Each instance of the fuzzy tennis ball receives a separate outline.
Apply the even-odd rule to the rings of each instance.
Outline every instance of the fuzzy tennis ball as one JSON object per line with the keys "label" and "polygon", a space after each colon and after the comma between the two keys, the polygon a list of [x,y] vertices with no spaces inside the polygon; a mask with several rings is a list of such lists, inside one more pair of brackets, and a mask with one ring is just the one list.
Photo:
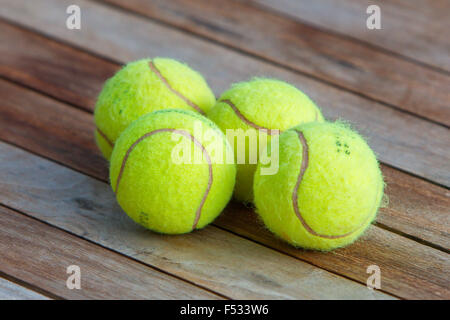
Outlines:
{"label": "fuzzy tennis ball", "polygon": [[326,251],[350,244],[360,236],[375,218],[383,197],[384,182],[377,160],[373,152],[361,136],[342,123],[310,123],[297,126],[281,134],[279,141],[279,171],[273,175],[262,175],[263,165],[259,165],[255,173],[254,185],[255,203],[259,215],[268,229],[286,241],[295,246]]}
{"label": "fuzzy tennis ball", "polygon": [[236,169],[231,148],[224,135],[214,123],[197,113],[184,110],[170,109],[155,112],[142,116],[125,129],[115,144],[110,161],[110,181],[118,202],[125,212],[137,223],[156,232],[168,234],[180,234],[203,228],[214,220],[225,207],[232,195],[235,182]]}
{"label": "fuzzy tennis ball", "polygon": [[144,59],[129,63],[106,82],[97,100],[94,114],[96,126],[95,136],[97,143],[105,158],[109,159],[114,143],[124,129],[133,121],[143,115],[153,111],[172,108],[191,110],[204,114],[215,104],[215,97],[202,76],[185,64],[172,59],[164,58],[156,58],[154,59]]}
{"label": "fuzzy tennis ball", "polygon": [[[311,99],[293,86],[283,81],[272,79],[256,78],[251,81],[234,84],[228,91],[224,92],[213,108],[206,115],[212,120],[225,132],[230,129],[234,129],[235,136],[226,135],[234,149],[237,165],[237,179],[234,195],[237,200],[248,202],[253,202],[253,178],[260,151],[265,149],[264,141],[270,141],[271,136],[279,134],[279,132],[301,123],[313,121],[324,121],[321,112]],[[255,136],[257,137],[255,144],[257,145],[256,158],[252,159],[249,154],[255,153],[249,147]],[[246,140],[245,143],[239,144],[238,140]]]}

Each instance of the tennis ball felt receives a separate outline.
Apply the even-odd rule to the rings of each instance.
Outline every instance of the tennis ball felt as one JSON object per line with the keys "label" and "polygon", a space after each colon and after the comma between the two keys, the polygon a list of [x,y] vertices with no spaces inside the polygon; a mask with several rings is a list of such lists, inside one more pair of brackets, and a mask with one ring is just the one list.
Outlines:
{"label": "tennis ball felt", "polygon": [[255,174],[254,185],[255,203],[257,212],[268,229],[294,246],[325,251],[350,244],[360,236],[375,218],[383,197],[384,181],[377,161],[373,152],[361,136],[342,123],[308,123],[289,129],[279,136],[279,171],[273,175],[261,175],[264,165],[259,164]]}
{"label": "tennis ball felt", "polygon": [[[232,150],[224,135],[214,123],[197,113],[178,109],[169,109],[154,112],[141,117],[124,130],[114,146],[110,162],[110,181],[118,202],[124,211],[137,223],[156,232],[168,234],[180,234],[203,228],[214,220],[225,207],[232,195],[235,182],[236,169],[233,160]],[[231,162],[226,161],[227,153],[231,153]]]}
{"label": "tennis ball felt", "polygon": [[174,108],[196,111],[200,113],[206,113],[215,103],[214,95],[201,75],[186,65],[173,59],[163,58],[144,59],[129,63],[106,82],[97,100],[94,114],[96,126],[95,136],[97,143],[105,158],[109,159],[114,143],[124,129],[133,121],[141,116],[150,112],[163,109]]}
{"label": "tennis ball felt", "polygon": [[[313,121],[325,121],[319,109],[310,98],[290,84],[279,80],[262,78],[256,78],[250,81],[234,84],[228,91],[224,92],[215,105],[207,114],[225,133],[229,129],[242,129],[235,138],[227,135],[234,150],[237,163],[237,179],[234,195],[237,200],[248,202],[253,202],[253,178],[260,150],[264,150],[265,144],[260,148],[259,144],[263,141],[270,141],[271,136],[279,133],[276,129],[282,131],[301,123]],[[249,145],[251,139],[244,136],[253,132],[256,133],[258,147],[255,161],[251,164]],[[247,139],[245,149],[239,148],[238,139]],[[245,163],[237,159],[245,152]],[[266,140],[260,139],[264,135]]]}

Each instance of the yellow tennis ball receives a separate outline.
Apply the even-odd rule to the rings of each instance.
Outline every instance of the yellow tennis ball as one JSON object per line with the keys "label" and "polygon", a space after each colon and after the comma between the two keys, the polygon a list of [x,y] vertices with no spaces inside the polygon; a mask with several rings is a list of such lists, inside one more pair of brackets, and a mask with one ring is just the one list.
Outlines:
{"label": "yellow tennis ball", "polygon": [[[255,174],[254,184],[255,204],[259,215],[268,229],[292,245],[310,249],[329,250],[350,244],[362,234],[375,218],[383,197],[384,182],[377,160],[373,152],[362,137],[342,123],[310,123],[294,127],[281,134],[279,141],[279,171],[272,175],[263,175],[262,169],[266,165],[259,164]],[[269,149],[276,150],[275,146],[269,146]]]}
{"label": "yellow tennis ball", "polygon": [[[253,202],[253,178],[259,156],[259,151],[265,148],[264,141],[270,141],[271,137],[286,129],[301,123],[313,121],[324,121],[321,112],[311,99],[293,86],[283,81],[272,79],[256,78],[250,81],[234,84],[228,91],[224,92],[213,108],[206,115],[212,120],[225,132],[230,129],[241,130],[233,132],[237,135],[227,134],[229,140],[234,149],[237,163],[237,179],[234,195],[236,199],[246,202]],[[251,159],[250,154],[254,154],[255,148],[251,149],[249,147],[256,135],[256,158]],[[246,140],[244,148],[240,148],[239,140]],[[238,159],[242,156],[242,161]]]}
{"label": "yellow tennis ball", "polygon": [[118,202],[125,212],[137,223],[156,232],[168,234],[180,234],[203,228],[214,220],[225,207],[232,195],[236,171],[231,147],[218,127],[208,119],[195,112],[175,109],[154,112],[143,116],[126,128],[115,144],[110,161],[110,181]]}
{"label": "yellow tennis ball", "polygon": [[196,111],[205,114],[215,103],[215,98],[213,93],[202,76],[185,64],[175,60],[166,58],[156,58],[154,59],[144,59],[129,63],[106,82],[97,100],[94,114],[96,127],[95,136],[97,143],[105,158],[109,159],[114,143],[124,129],[133,121],[141,116],[150,112],[163,109],[174,108]]}

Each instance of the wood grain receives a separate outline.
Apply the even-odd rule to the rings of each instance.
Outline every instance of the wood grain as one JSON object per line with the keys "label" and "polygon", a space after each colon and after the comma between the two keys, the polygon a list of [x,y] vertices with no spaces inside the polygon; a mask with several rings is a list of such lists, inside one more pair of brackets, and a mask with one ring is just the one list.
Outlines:
{"label": "wood grain", "polygon": [[[374,235],[358,243],[354,250],[344,249],[331,254],[308,254],[281,244],[271,235],[266,232],[258,223],[254,223],[254,213],[232,203],[222,218],[217,221],[216,225],[267,245],[306,261],[364,283],[366,278],[365,268],[371,264],[381,264],[385,273],[383,286],[388,292],[404,298],[426,298],[447,296],[445,289],[448,284],[443,277],[442,264],[446,264],[449,255],[374,226],[368,235]],[[447,190],[383,166],[383,170],[393,182],[392,187],[396,191],[391,195],[394,199],[387,210],[382,210],[379,219],[384,221],[389,225],[391,220],[405,233],[410,232],[419,239],[425,238],[447,247],[449,242],[448,227],[448,208],[450,200]],[[24,98],[20,106],[31,106],[27,100],[35,101],[39,99],[51,100],[15,86],[0,81],[0,89],[4,84],[9,85],[6,90]],[[57,160],[58,162],[65,163],[70,154],[60,153],[43,142],[40,146],[36,146],[32,151]],[[18,145],[26,147],[28,144],[27,140],[19,139],[0,131],[0,139],[4,139]],[[18,129],[29,133],[24,135],[39,135],[39,132],[47,130],[45,126],[30,130],[26,125]],[[103,210],[106,200],[96,199],[98,192],[94,192],[94,198],[91,204],[97,208],[97,204]],[[42,114],[59,112],[49,107],[41,110]],[[63,131],[64,127],[73,124],[60,122],[57,130]],[[417,255],[413,260],[404,258],[410,251]],[[55,169],[48,168],[48,176],[42,177],[45,182]],[[79,166],[91,166],[88,157]],[[10,205],[14,206],[21,205],[22,200],[16,200]],[[414,226],[415,216],[422,216],[419,223]],[[430,270],[429,264],[442,266],[437,269]],[[5,201],[18,196],[5,194]],[[27,112],[18,112],[15,117],[24,117]],[[6,120],[4,128],[6,132],[11,131]],[[87,189],[82,198],[92,196]],[[107,175],[97,177],[108,182]],[[27,175],[33,175],[24,171],[24,179],[28,179]],[[412,195],[404,197],[404,202],[401,194],[406,193]],[[12,115],[17,108],[11,105]],[[13,181],[13,176],[2,180]],[[401,250],[405,250],[401,256],[397,253]],[[68,176],[69,181],[78,181]],[[334,258],[336,254],[340,257],[338,261]],[[62,133],[61,140],[67,139]],[[41,104],[51,106],[50,102]],[[423,203],[414,208],[419,201]],[[439,283],[436,288],[436,276]],[[407,222],[405,229],[402,222]],[[430,197],[429,192],[436,193]],[[114,202],[113,195],[109,201]],[[77,148],[85,148],[82,144]],[[235,249],[242,253],[243,249]],[[81,109],[76,112],[84,113]],[[216,244],[222,248],[223,244]],[[90,124],[93,128],[92,118]],[[388,190],[390,196],[392,191]],[[417,266],[415,260],[419,261]],[[94,144],[93,140],[89,143]]]}
{"label": "wood grain", "polygon": [[449,212],[450,204],[450,191],[414,177],[412,177],[387,166],[382,166],[383,174],[387,185],[385,191],[389,198],[389,204],[386,209],[382,209],[377,220],[379,224],[390,229],[398,230],[398,233],[406,236],[410,236],[415,239],[423,240],[448,252],[450,249],[450,216]]}
{"label": "wood grain", "polygon": [[[391,51],[422,62],[443,70],[450,71],[450,39],[446,31],[450,29],[450,21],[447,16],[450,9],[450,1],[444,0],[425,1],[421,0],[391,0],[378,3],[368,0],[325,0],[319,1],[297,0],[252,0],[253,3],[257,3],[288,15],[296,17],[301,20],[329,31],[336,32]],[[366,20],[369,15],[366,12],[367,7],[372,4],[380,5],[381,13],[382,30],[370,30],[366,28]]]}
{"label": "wood grain", "polygon": [[[117,65],[81,52],[74,53],[73,49],[48,40],[35,34],[30,33],[0,21],[1,34],[0,32],[0,75],[15,81],[20,82],[34,89],[45,87],[48,94],[87,110],[92,110],[98,93],[104,80],[112,76],[117,69]],[[96,68],[96,64],[101,64],[102,68]]]}
{"label": "wood grain", "polygon": [[355,243],[345,248],[336,250],[330,253],[322,253],[295,249],[281,241],[275,240],[270,233],[259,220],[254,212],[245,208],[238,204],[231,203],[216,223],[222,227],[270,246],[290,255],[309,262],[315,265],[362,282],[366,281],[366,268],[370,265],[376,265],[380,267],[382,280],[381,288],[385,291],[407,299],[448,299],[450,295],[450,283],[449,276],[450,258],[448,254],[433,249],[380,228],[373,226]]}
{"label": "wood grain", "polygon": [[341,88],[352,91],[443,124],[450,126],[450,76],[386,53],[382,50],[337,36],[263,9],[249,3],[237,0],[220,1],[202,0],[174,0],[170,1],[160,0],[149,1],[143,0],[103,0],[107,2],[183,29],[248,53],[321,79]]}
{"label": "wood grain", "polygon": [[[0,205],[0,271],[14,277],[66,299],[216,299],[221,298],[212,293],[158,271],[113,252],[25,216]],[[68,289],[66,285],[67,279],[70,275],[66,272],[69,265],[76,265],[80,267],[81,275],[81,289]]]}
{"label": "wood grain", "polygon": [[213,226],[183,236],[165,236],[153,233],[136,224],[123,213],[116,203],[114,195],[109,185],[4,143],[0,143],[0,203],[15,209],[93,242],[201,286],[235,299],[390,299],[391,297],[379,291],[371,291],[362,285],[255,243]]}
{"label": "wood grain", "polygon": [[237,80],[244,80],[254,76],[268,76],[280,78],[292,83],[306,92],[321,106],[327,118],[343,118],[354,124],[356,128],[369,138],[371,145],[378,154],[380,159],[388,164],[445,186],[450,186],[450,137],[448,129],[431,123],[353,94],[342,91],[309,78],[251,58],[247,56],[193,37],[187,34],[135,16],[94,3],[78,0],[84,9],[83,21],[89,27],[77,31],[69,30],[60,25],[60,17],[65,15],[65,9],[70,2],[69,0],[60,1],[42,0],[39,6],[29,9],[30,3],[25,1],[4,2],[0,0],[0,17],[11,19],[51,36],[106,57],[123,62],[146,56],[168,56],[185,61],[204,74],[214,90],[217,94]]}
{"label": "wood grain", "polygon": [[[371,241],[379,241],[374,244],[368,246],[374,250],[375,258],[372,256],[367,254],[368,247],[365,241],[363,241],[361,246],[363,253],[359,252],[357,256],[353,257],[351,254],[345,259],[339,259],[338,263],[337,261],[328,260],[322,256],[316,260],[315,262],[313,258],[303,257],[300,258],[314,264],[318,264],[323,262],[326,269],[333,270],[334,265],[330,265],[333,263],[337,266],[339,266],[339,262],[343,261],[344,266],[339,267],[346,276],[350,274],[349,278],[354,278],[359,281],[364,282],[364,277],[366,276],[364,273],[364,267],[357,269],[356,274],[352,274],[352,265],[350,262],[354,263],[354,261],[369,261],[380,257],[381,262],[388,259],[389,263],[383,264],[383,269],[388,268],[387,274],[393,276],[387,278],[388,290],[393,290],[389,292],[399,292],[400,296],[413,297],[445,297],[448,295],[448,291],[445,291],[445,288],[448,288],[448,283],[444,280],[448,278],[445,272],[448,267],[448,261],[443,257],[447,257],[443,253],[436,250],[431,249],[425,246],[419,245],[419,250],[414,251],[411,247],[414,245],[417,246],[417,243],[410,240],[405,239],[396,235],[392,236],[393,234],[378,228],[374,230],[382,232],[378,234],[376,231],[375,235]],[[81,47],[91,50],[91,51],[118,61],[125,61],[122,59],[117,59],[107,50],[105,50],[110,39],[109,37],[108,39],[96,47],[90,47],[83,44]],[[419,257],[419,262],[415,264],[402,263],[401,261],[397,261],[395,257],[399,252],[408,252],[410,251]],[[446,208],[445,205],[447,202],[447,209],[448,207],[448,197],[445,193],[441,193],[438,197],[433,198],[433,202],[432,206],[435,208]],[[139,47],[135,49],[135,47],[123,49],[122,53],[130,49],[130,52],[126,53],[130,56],[136,55],[138,51],[142,53],[145,48],[150,48],[140,43],[136,44],[133,45]],[[237,65],[244,69],[243,63],[246,62],[245,56],[237,54],[232,54],[227,51],[222,51],[226,53],[221,57],[229,57],[233,58],[237,55],[239,63]],[[317,85],[314,81],[309,83],[312,88],[317,91],[315,94],[321,93],[321,91],[325,92],[326,86]],[[231,226],[227,226],[225,221],[219,221],[218,223],[221,227],[229,230],[233,230],[232,228],[236,228],[234,230],[239,230],[239,225],[234,224]],[[261,242],[265,243],[264,236],[260,234],[255,235],[251,229],[248,235],[254,239]],[[164,28],[160,30],[169,33],[169,42],[174,40],[179,34],[176,32],[167,32],[171,29]],[[58,159],[63,159],[66,157],[70,157],[70,153],[63,155],[55,150],[53,149],[51,159],[55,154]],[[41,153],[45,154],[49,150],[44,146],[36,143],[32,149],[39,149]],[[236,74],[241,75],[246,73],[238,73],[239,70],[232,70],[230,71],[226,70],[225,77],[232,77]],[[126,19],[127,21],[126,25],[128,26],[128,22],[132,22],[131,24],[139,25],[141,22],[141,20],[131,16],[129,16],[131,20]],[[191,38],[188,40],[192,40],[193,46],[198,49],[200,47],[204,44],[202,41],[196,40],[195,38]],[[34,211],[34,208],[32,208],[30,203],[26,204],[23,204],[24,198],[16,198],[16,200],[26,207],[28,205],[28,211]],[[113,39],[111,47],[119,49],[117,52],[121,53],[120,52],[120,43]],[[5,131],[9,134],[9,138],[14,139],[15,135],[11,135],[9,130],[14,130],[15,126],[11,124]],[[40,85],[38,81],[35,81],[34,84],[30,85],[32,88],[33,86],[40,87],[39,90],[46,91],[46,89],[42,89],[45,85],[45,83]],[[208,45],[204,47],[210,52],[218,52],[222,50],[217,49],[216,47],[212,47]],[[393,241],[395,245],[390,249],[386,249],[386,240]],[[269,245],[276,248],[276,246],[274,243],[273,237],[268,236],[267,240]],[[49,91],[57,92],[53,94],[59,95],[64,97],[63,91],[59,91],[58,88]],[[27,141],[25,135],[19,135],[19,141],[26,143]],[[183,55],[190,52],[194,55],[196,53],[190,48],[183,52],[179,55]],[[214,80],[215,88],[216,93],[217,91],[217,86],[223,79]],[[344,102],[353,101],[352,99],[348,100],[349,95],[344,93]],[[30,101],[26,101],[30,96],[24,100],[26,105],[30,106],[34,105]],[[424,194],[425,193],[416,192],[425,198],[423,199],[428,199],[429,195]],[[121,13],[118,18],[124,18],[128,17],[128,15]],[[141,24],[144,26],[152,26],[151,23],[146,22]],[[80,42],[75,42],[72,39],[68,42],[80,45]],[[263,70],[271,70],[271,66],[267,64],[267,68],[263,68]],[[26,78],[26,73],[22,73],[19,78],[22,77],[22,79]],[[250,64],[250,67],[256,68],[259,65],[257,64]],[[68,124],[65,122],[58,128],[63,128]],[[94,7],[101,11],[103,10],[102,7],[96,7],[94,4]],[[30,97],[35,98],[41,95],[35,94]],[[379,104],[369,105],[372,107],[379,107]],[[15,73],[11,73],[6,77],[10,77],[14,78],[16,76],[10,76]],[[274,68],[275,72],[281,72],[278,68]],[[168,48],[171,45],[162,43],[162,44]],[[75,95],[69,99],[76,100],[76,95]],[[432,274],[428,275],[427,272],[430,268]],[[31,127],[26,124],[22,126],[25,128]],[[290,75],[290,73],[286,73],[286,77],[294,76]],[[338,105],[343,105],[343,101],[339,101]],[[24,194],[32,194],[32,191],[28,191]],[[433,276],[433,273],[439,273],[439,276]],[[21,123],[22,119],[20,117],[16,117],[21,120],[16,123]],[[140,35],[135,38],[146,38]],[[11,178],[9,180],[11,185],[12,181],[16,181]],[[41,206],[45,207],[46,205],[42,201]],[[83,102],[78,102],[78,104],[83,104],[87,102],[85,101]],[[59,36],[55,36],[55,33],[50,35],[58,38]],[[39,71],[33,76],[37,76],[41,71]],[[26,83],[27,81],[21,80],[17,81]],[[428,208],[428,205],[423,205],[423,208]],[[93,22],[92,17],[87,21]],[[266,64],[259,64],[261,66],[266,67]],[[427,183],[419,179],[417,180],[426,184]],[[436,190],[440,190],[443,188],[436,187]],[[367,101],[364,99],[360,99],[357,101]],[[39,120],[36,127],[40,127]],[[57,28],[56,34],[61,31]],[[244,231],[238,231],[242,234],[245,234]],[[373,116],[377,113],[372,113],[369,115]],[[38,133],[39,129],[38,131],[35,127],[34,130]],[[45,32],[49,32],[48,31],[45,26]],[[187,43],[184,39],[183,45]],[[40,107],[45,106],[45,104],[41,104]],[[83,171],[82,166],[80,166],[80,170]],[[405,204],[404,210],[408,208]],[[21,101],[14,101],[14,104]],[[19,112],[15,115],[19,115],[22,113]],[[39,108],[39,112],[44,109]],[[9,112],[7,116],[12,116]],[[384,126],[388,123],[384,122],[383,125]],[[445,146],[445,142],[440,145]],[[443,235],[448,236],[448,232]],[[243,249],[252,249],[247,247],[246,247]],[[396,282],[400,278],[400,283]],[[119,28],[120,23],[116,24]],[[213,74],[211,70],[210,72],[211,76]],[[370,124],[368,121],[364,124]],[[88,103],[92,102],[92,98]],[[83,42],[86,38],[80,41]],[[413,291],[418,290],[418,293]],[[61,8],[55,7],[59,10]],[[412,125],[416,124],[414,121]],[[444,153],[444,160],[446,155]],[[392,170],[396,173],[398,171]],[[435,228],[434,225],[431,229]],[[399,241],[396,237],[400,238]],[[43,28],[40,25],[39,28]],[[90,36],[96,36],[91,34]],[[196,56],[195,59],[199,59]],[[210,65],[210,71],[212,68]],[[330,91],[334,91],[331,88]],[[335,97],[338,97],[337,93]],[[52,101],[50,98],[48,101]],[[389,112],[387,115],[391,115]],[[57,132],[60,129],[56,129]],[[64,163],[66,161],[60,161]],[[96,201],[97,199],[93,200],[91,201]],[[57,217],[53,219],[59,219]],[[433,235],[433,232],[429,233]],[[344,253],[345,256],[348,253]],[[412,284],[416,282],[416,285]],[[103,31],[98,34],[100,35]],[[305,81],[308,82],[307,78]],[[24,196],[26,199],[27,195]],[[7,106],[9,104],[4,104]],[[407,184],[406,186],[411,186]],[[49,199],[47,197],[47,202]],[[122,38],[124,37],[122,34]],[[87,61],[91,59],[87,59]],[[25,92],[28,90],[24,90]],[[25,118],[27,117],[25,114]],[[434,224],[435,222],[431,223]]]}
{"label": "wood grain", "polygon": [[[21,96],[25,92],[0,79],[1,86],[0,93],[2,100],[0,104],[0,131],[6,140],[18,143],[22,140],[27,142],[23,147],[29,150],[37,150],[44,144],[54,149],[54,154],[46,155],[58,159],[57,155],[63,154],[67,156],[67,164],[77,170],[81,170],[87,174],[95,176],[108,176],[107,161],[98,153],[96,145],[91,142],[95,129],[92,125],[92,115],[81,112],[77,109],[68,107],[50,99],[42,99],[39,95]],[[90,159],[89,162],[86,169],[86,159]],[[47,109],[56,112],[46,113]],[[85,145],[81,150],[78,145]]]}
{"label": "wood grain", "polygon": [[[0,109],[3,139],[61,162],[85,173],[103,179],[107,176],[106,163],[97,151],[92,139],[93,126],[91,116],[71,109],[52,100],[42,99],[1,81],[0,90],[6,97],[3,102],[4,108]],[[3,38],[10,40],[4,54],[0,54],[0,73],[13,80],[89,111],[93,109],[95,97],[94,91],[85,91],[84,87],[88,86],[99,91],[103,82],[93,76],[98,69],[100,74],[113,74],[119,66],[53,42],[26,31],[0,23],[3,31]],[[382,211],[379,221],[388,227],[447,249],[450,241],[447,228],[449,219],[448,210],[449,200],[444,189],[397,171],[387,166],[382,166],[388,187],[387,192],[391,201],[389,208]],[[14,39],[21,39],[28,44],[29,51],[15,50]],[[60,62],[54,71],[51,65],[52,57],[57,57]],[[71,77],[66,69],[75,71],[86,77]],[[79,104],[80,100],[74,97],[86,95],[85,104]],[[36,109],[42,110],[42,114],[49,113],[45,117],[35,114]],[[41,141],[51,142],[43,149]],[[46,68],[35,68],[40,64],[47,66]],[[58,72],[59,77],[51,77]],[[9,58],[15,56],[23,59]],[[69,89],[72,93],[65,95]],[[24,59],[23,64],[17,62]]]}
{"label": "wood grain", "polygon": [[0,300],[49,300],[49,298],[36,292],[19,285],[4,278],[0,278]]}

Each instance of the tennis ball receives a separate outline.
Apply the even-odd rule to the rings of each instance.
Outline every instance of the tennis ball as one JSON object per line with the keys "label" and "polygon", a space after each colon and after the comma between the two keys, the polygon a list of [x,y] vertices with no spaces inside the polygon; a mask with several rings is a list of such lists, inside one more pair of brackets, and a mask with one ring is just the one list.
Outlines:
{"label": "tennis ball", "polygon": [[[262,78],[256,78],[250,81],[234,84],[228,91],[224,92],[215,105],[206,115],[212,120],[225,132],[230,129],[234,129],[234,135],[228,134],[226,135],[234,149],[237,165],[237,179],[234,195],[237,200],[248,202],[253,202],[253,178],[260,152],[265,148],[264,142],[270,141],[271,136],[279,134],[279,132],[301,123],[313,121],[325,121],[319,109],[310,98],[290,84],[279,80]],[[251,150],[248,146],[253,142],[258,147]],[[251,155],[256,148],[256,156],[252,160]],[[239,140],[246,140],[240,145]]]}
{"label": "tennis ball", "polygon": [[[268,229],[294,246],[325,251],[351,244],[362,234],[375,218],[383,197],[384,182],[376,157],[363,138],[344,124],[338,123],[311,123],[299,125],[284,132],[279,138],[279,171],[273,175],[262,175],[263,164],[259,164],[255,174],[254,185],[255,203],[257,212]],[[268,149],[275,149],[273,145]]]}
{"label": "tennis ball", "polygon": [[119,137],[112,152],[110,163],[110,179],[112,188],[121,207],[134,221],[153,231],[166,234],[180,234],[203,228],[214,220],[225,207],[232,195],[235,182],[236,171],[231,147],[218,127],[208,119],[195,112],[175,109],[168,109],[147,114],[132,123]]}
{"label": "tennis ball", "polygon": [[133,121],[143,115],[153,111],[171,108],[183,109],[206,113],[215,103],[214,95],[201,75],[186,65],[173,59],[163,58],[144,59],[129,63],[106,82],[97,100],[94,115],[96,127],[95,135],[96,141],[105,158],[109,159],[114,143],[124,129]]}

